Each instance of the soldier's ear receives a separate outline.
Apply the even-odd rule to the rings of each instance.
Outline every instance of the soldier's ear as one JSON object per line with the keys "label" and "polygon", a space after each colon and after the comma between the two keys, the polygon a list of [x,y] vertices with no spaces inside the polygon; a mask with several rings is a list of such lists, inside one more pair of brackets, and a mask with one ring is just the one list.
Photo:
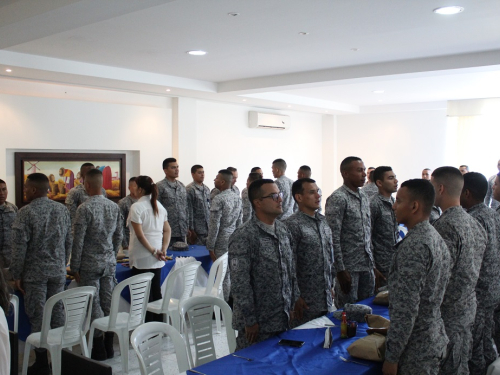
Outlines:
{"label": "soldier's ear", "polygon": [[411,213],[414,214],[419,210],[420,206],[420,202],[416,200],[415,199],[412,203],[411,209]]}

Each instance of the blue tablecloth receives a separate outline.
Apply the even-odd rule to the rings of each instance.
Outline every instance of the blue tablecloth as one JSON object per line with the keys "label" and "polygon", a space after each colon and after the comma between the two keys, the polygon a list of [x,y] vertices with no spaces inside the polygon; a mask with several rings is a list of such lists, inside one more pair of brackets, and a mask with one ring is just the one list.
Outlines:
{"label": "blue tablecloth", "polygon": [[[201,261],[201,267],[209,274],[212,261],[208,251],[205,246],[201,246],[191,245],[187,251],[174,251],[168,250],[167,255],[173,256],[173,260],[165,262],[165,265],[162,269],[161,280],[162,284],[168,274],[175,264],[175,258],[180,257],[194,257],[199,261]],[[25,312],[24,297],[19,291],[14,292],[19,298],[20,302],[19,313],[19,338],[24,342],[31,332],[31,329],[28,318]],[[131,269],[120,264],[117,264],[116,271],[116,278],[118,283],[131,276]],[[10,331],[14,326],[14,321],[12,313],[7,319]],[[130,297],[128,287],[121,295],[130,302]]]}
{"label": "blue tablecloth", "polygon": [[[330,313],[329,318],[338,326],[331,328],[334,342],[331,349],[323,349],[325,328],[286,331],[278,336],[239,351],[238,355],[253,359],[252,362],[229,355],[201,366],[195,368],[196,370],[209,375],[216,374],[295,374],[382,374],[382,363],[361,360],[350,357],[347,351],[347,347],[356,340],[366,335],[367,323],[359,323],[356,337],[348,339],[340,339],[340,321],[335,320]],[[388,307],[373,305],[373,297],[358,303],[369,305],[373,309],[373,313],[388,318]],[[277,345],[281,338],[304,341],[305,345],[300,348],[294,348]],[[368,364],[368,366],[343,362],[339,356]]]}

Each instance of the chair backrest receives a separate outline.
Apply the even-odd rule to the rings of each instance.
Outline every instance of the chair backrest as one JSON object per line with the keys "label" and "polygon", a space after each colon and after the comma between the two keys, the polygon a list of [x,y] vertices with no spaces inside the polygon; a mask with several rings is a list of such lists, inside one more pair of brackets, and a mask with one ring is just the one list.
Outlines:
{"label": "chair backrest", "polygon": [[219,257],[213,264],[210,270],[210,273],[208,279],[206,291],[205,290],[205,295],[212,295],[212,291],[215,286],[217,292],[217,296],[222,296],[222,291],[223,281],[225,277],[227,271],[228,263],[228,253],[226,253]]}
{"label": "chair backrest", "polygon": [[214,306],[218,306],[222,311],[225,324],[229,350],[230,354],[234,352],[236,348],[236,341],[235,332],[232,327],[232,311],[228,304],[222,299],[211,296],[195,296],[182,303],[179,308],[182,320],[182,324],[183,330],[187,330],[186,315],[187,313],[190,322],[196,356],[194,362],[192,356],[190,346],[189,334],[185,335],[187,351],[191,365],[194,367],[204,364],[216,359],[215,347],[213,339],[212,326],[213,322],[212,318],[213,314]]}
{"label": "chair backrest", "polygon": [[176,355],[179,372],[183,372],[190,369],[189,363],[184,340],[178,331],[172,326],[165,323],[157,322],[150,322],[142,325],[135,329],[132,334],[130,340],[139,360],[139,364],[141,375],[146,375],[153,374],[157,375],[164,374],[162,366],[161,354],[162,344],[162,339],[164,335],[169,336],[172,340]]}
{"label": "chair backrest", "polygon": [[18,333],[19,314],[19,299],[17,295],[13,294],[12,294],[10,299],[10,303],[13,307],[14,321],[14,332]]}
{"label": "chair backrest", "polygon": [[184,288],[182,294],[179,300],[179,304],[183,301],[187,300],[191,296],[193,291],[197,273],[199,266],[200,268],[201,263],[200,261],[197,261],[186,264],[178,269],[169,273],[166,280],[166,284],[165,293],[163,297],[162,311],[166,312],[168,309],[169,303],[173,293],[174,284],[176,279],[179,274],[183,274]]}
{"label": "chair backrest", "polygon": [[130,293],[130,305],[128,325],[129,330],[133,329],[144,323],[151,285],[151,281],[154,276],[152,272],[147,272],[126,279],[118,284],[113,290],[109,320],[109,325],[108,329],[114,329],[116,326],[116,321],[118,313],[121,294],[124,288],[129,287]]}
{"label": "chair backrest", "polygon": [[86,357],[83,355],[72,352],[67,349],[63,349],[61,352],[61,375],[86,375],[90,374],[95,375],[112,375],[112,367],[108,365]]}
{"label": "chair backrest", "polygon": [[93,298],[96,292],[96,288],[87,286],[70,289],[59,293],[49,298],[46,302],[44,308],[40,341],[41,347],[46,347],[48,333],[50,329],[52,313],[54,307],[60,300],[64,304],[65,322],[61,338],[61,345],[66,346],[80,344],[82,335],[85,335],[89,328],[91,315]]}

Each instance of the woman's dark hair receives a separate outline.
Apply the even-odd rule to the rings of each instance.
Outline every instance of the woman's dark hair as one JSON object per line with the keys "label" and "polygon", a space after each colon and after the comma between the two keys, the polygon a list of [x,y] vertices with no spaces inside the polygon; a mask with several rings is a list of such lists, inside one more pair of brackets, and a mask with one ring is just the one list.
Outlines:
{"label": "woman's dark hair", "polygon": [[0,306],[4,311],[6,316],[7,315],[8,315],[10,304],[10,299],[9,288],[4,275],[3,266],[0,262]]}
{"label": "woman's dark hair", "polygon": [[145,195],[151,195],[151,203],[155,216],[158,216],[159,213],[157,204],[158,192],[157,186],[149,176],[142,176],[142,175],[137,177],[135,181],[137,185],[137,187],[143,190]]}

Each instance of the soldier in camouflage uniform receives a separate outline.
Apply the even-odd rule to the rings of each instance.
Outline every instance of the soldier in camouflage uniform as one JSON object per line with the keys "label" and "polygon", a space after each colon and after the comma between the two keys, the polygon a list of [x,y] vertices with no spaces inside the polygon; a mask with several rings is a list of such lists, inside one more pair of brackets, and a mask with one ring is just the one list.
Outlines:
{"label": "soldier in camouflage uniform", "polygon": [[[96,167],[91,163],[83,163],[80,169],[80,174],[82,179],[82,183],[76,186],[69,191],[66,198],[65,203],[69,211],[72,223],[74,222],[76,211],[80,204],[86,201],[90,197],[84,187],[84,181],[86,173]],[[101,194],[106,197],[107,196],[106,192],[104,188],[101,189]]]}
{"label": "soldier in camouflage uniform", "polygon": [[431,212],[431,214],[429,218],[429,221],[431,225],[434,224],[435,221],[438,220],[442,213],[440,208],[436,206],[433,206]]}
{"label": "soldier in camouflage uniform", "polygon": [[379,189],[374,179],[374,168],[370,167],[368,170],[373,169],[367,173],[368,183],[362,187],[362,189],[369,199],[379,194]]}
{"label": "soldier in camouflage uniform", "polygon": [[476,294],[475,290],[486,245],[486,234],[478,221],[465,212],[460,205],[460,197],[463,187],[463,176],[457,168],[451,167],[440,167],[433,172],[431,180],[436,192],[435,204],[443,210],[441,217],[434,223],[434,227],[446,242],[451,256],[451,273],[441,308],[442,316],[450,342],[448,346],[447,355],[443,361],[440,370],[441,374],[469,374],[468,362],[471,354],[472,332],[476,309]]}
{"label": "soldier in camouflage uniform", "polygon": [[158,193],[159,191],[158,200],[164,207],[167,211],[169,219],[169,224],[171,228],[171,238],[170,245],[175,242],[185,242],[188,231],[188,211],[187,194],[186,189],[183,183],[177,180],[179,173],[179,166],[175,158],[168,158],[163,161],[163,168],[166,178],[157,183]]}
{"label": "soldier in camouflage uniform", "polygon": [[292,235],[292,246],[296,262],[297,280],[301,295],[294,307],[297,319],[291,324],[297,326],[324,315],[333,309],[333,300],[332,296],[335,276],[333,264],[334,260],[331,230],[324,216],[317,212],[320,205],[321,196],[315,181],[309,178],[303,178],[294,182],[292,189],[293,196],[298,205],[299,210],[284,221]]}
{"label": "soldier in camouflage uniform", "polygon": [[[228,244],[229,238],[236,228],[240,226],[242,222],[242,207],[241,198],[235,194],[230,189],[231,183],[233,176],[231,172],[227,170],[220,170],[215,180],[215,186],[219,189],[220,193],[215,197],[211,204],[210,213],[210,217],[207,241],[207,248],[213,261],[228,252]],[[229,301],[230,287],[230,279],[229,272],[227,272],[223,286],[225,299]]]}
{"label": "soldier in camouflage uniform", "polygon": [[[238,187],[235,184],[237,180],[238,176],[238,172],[236,168],[232,167],[228,167],[227,170],[231,171],[233,175],[233,181],[231,187],[231,191],[237,195],[238,196],[240,196],[240,191]],[[212,201],[215,197],[217,195],[221,192],[220,191],[216,186],[211,192],[210,194],[210,198]]]}
{"label": "soldier in camouflage uniform", "polygon": [[0,179],[0,268],[7,268],[10,266],[12,249],[11,232],[13,223],[16,217],[18,210],[14,204],[6,201],[8,194],[8,189],[5,181]]}
{"label": "soldier in camouflage uniform", "polygon": [[[66,208],[61,204],[46,197],[49,186],[49,180],[44,174],[34,173],[28,176],[25,186],[25,194],[29,204],[20,209],[12,227],[13,250],[10,271],[18,288],[25,294],[25,311],[29,318],[32,332],[40,332],[42,326],[44,306],[47,299],[64,290],[66,278],[66,265],[69,259],[72,244],[70,216]],[[28,369],[28,374],[50,374],[46,349],[35,349],[36,363]],[[62,303],[58,302],[52,312],[52,329],[64,325],[64,315]]]}
{"label": "soldier in camouflage uniform", "polygon": [[[375,169],[371,175],[379,191],[370,201],[371,221],[372,235],[371,233],[372,249],[376,268],[381,272],[385,279],[387,279],[395,250],[395,246],[399,238],[399,233],[398,224],[392,206],[394,203],[393,193],[397,192],[398,186],[398,181],[391,167],[382,166]],[[382,281],[380,286],[385,285],[385,281]]]}
{"label": "soldier in camouflage uniform", "polygon": [[195,243],[199,245],[206,245],[206,243],[208,232],[208,225],[210,214],[210,190],[207,186],[203,184],[204,178],[204,168],[200,165],[194,165],[191,169],[191,173],[194,181],[186,186],[188,210],[189,234],[190,238],[196,237]]}
{"label": "soldier in camouflage uniform", "polygon": [[248,177],[247,180],[246,184],[246,188],[243,189],[241,195],[242,199],[243,223],[247,222],[251,218],[253,211],[248,195],[248,188],[252,182],[262,178],[262,174],[255,172],[251,172]]}
{"label": "soldier in camouflage uniform", "polygon": [[[87,172],[84,184],[90,198],[78,208],[73,226],[73,244],[70,267],[75,274],[75,278],[80,286],[92,286],[97,288],[92,307],[92,321],[99,318],[109,315],[113,290],[116,284],[115,272],[116,268],[116,258],[122,239],[122,217],[118,205],[103,197],[100,193],[102,186],[102,173],[96,169]],[[101,331],[96,330],[92,352],[92,358],[98,360],[104,360],[113,356],[113,332],[106,333],[106,347],[104,345]]]}
{"label": "soldier in camouflage uniform", "polygon": [[385,359],[383,370],[384,375],[402,374],[407,375],[438,374],[439,364],[446,351],[448,340],[440,310],[449,276],[450,264],[450,255],[446,244],[434,228],[429,224],[428,219],[434,200],[434,190],[430,182],[420,179],[405,181],[398,191],[394,209],[398,222],[405,224],[408,228],[408,234],[396,246],[397,250],[392,263],[388,283],[390,299],[389,311],[391,323],[387,336]]}
{"label": "soldier in camouflage uniform", "polygon": [[229,262],[232,284],[231,292],[234,300],[233,311],[233,328],[238,330],[237,345],[237,350],[244,348],[278,334],[288,329],[293,307],[300,295],[298,288],[291,244],[292,239],[286,225],[276,219],[282,212],[281,204],[282,200],[278,187],[272,180],[262,179],[252,183],[249,188],[249,195],[255,213],[250,220],[238,228],[229,239]]}
{"label": "soldier in camouflage uniform", "polygon": [[[496,209],[500,207],[500,201],[496,198],[494,197],[493,192],[493,187],[497,175],[492,175],[488,180],[488,188],[484,203],[485,203],[487,207],[492,207],[490,208]],[[497,168],[500,172],[500,159],[497,163]]]}
{"label": "soldier in camouflage uniform", "polygon": [[484,200],[488,186],[488,182],[482,174],[474,172],[464,174],[464,185],[460,200],[462,207],[479,222],[486,232],[487,240],[487,245],[484,253],[476,289],[477,306],[475,320],[472,334],[473,336],[472,356],[469,362],[469,369],[471,374],[485,374],[489,365],[496,359],[497,355],[493,340],[493,332],[494,310],[500,302],[500,216],[493,210],[484,204]]}
{"label": "soldier in camouflage uniform", "polygon": [[133,204],[137,202],[137,200],[135,196],[135,192],[137,188],[137,185],[135,181],[136,177],[129,178],[129,187],[130,194],[118,201],[118,205],[120,209],[122,215],[123,227],[123,235],[122,246],[123,250],[128,249],[129,245],[130,235],[130,231],[127,225],[127,219],[129,215],[130,208]]}
{"label": "soldier in camouflage uniform", "polygon": [[292,196],[292,190],[293,180],[285,176],[287,166],[286,162],[282,159],[277,159],[273,161],[272,170],[273,176],[277,179],[274,181],[283,195],[283,202],[282,206],[283,212],[278,218],[278,220],[283,220],[292,215],[294,211],[294,206],[295,202]]}
{"label": "soldier in camouflage uniform", "polygon": [[326,202],[325,211],[327,221],[332,231],[336,273],[338,281],[335,286],[335,303],[338,309],[343,307],[345,303],[355,303],[374,294],[375,284],[374,262],[371,250],[371,229],[369,201],[362,189],[366,176],[364,163],[359,157],[348,157],[342,161],[340,169],[345,183],[332,193]]}
{"label": "soldier in camouflage uniform", "polygon": [[[307,178],[311,178],[312,174],[311,168],[306,165],[304,165],[300,167],[297,173],[297,179]],[[321,188],[318,187],[320,196],[320,206],[317,210],[318,214],[322,212],[321,202],[322,198],[322,192]],[[296,202],[294,202],[294,207],[293,211],[297,213],[298,207],[298,206]]]}

